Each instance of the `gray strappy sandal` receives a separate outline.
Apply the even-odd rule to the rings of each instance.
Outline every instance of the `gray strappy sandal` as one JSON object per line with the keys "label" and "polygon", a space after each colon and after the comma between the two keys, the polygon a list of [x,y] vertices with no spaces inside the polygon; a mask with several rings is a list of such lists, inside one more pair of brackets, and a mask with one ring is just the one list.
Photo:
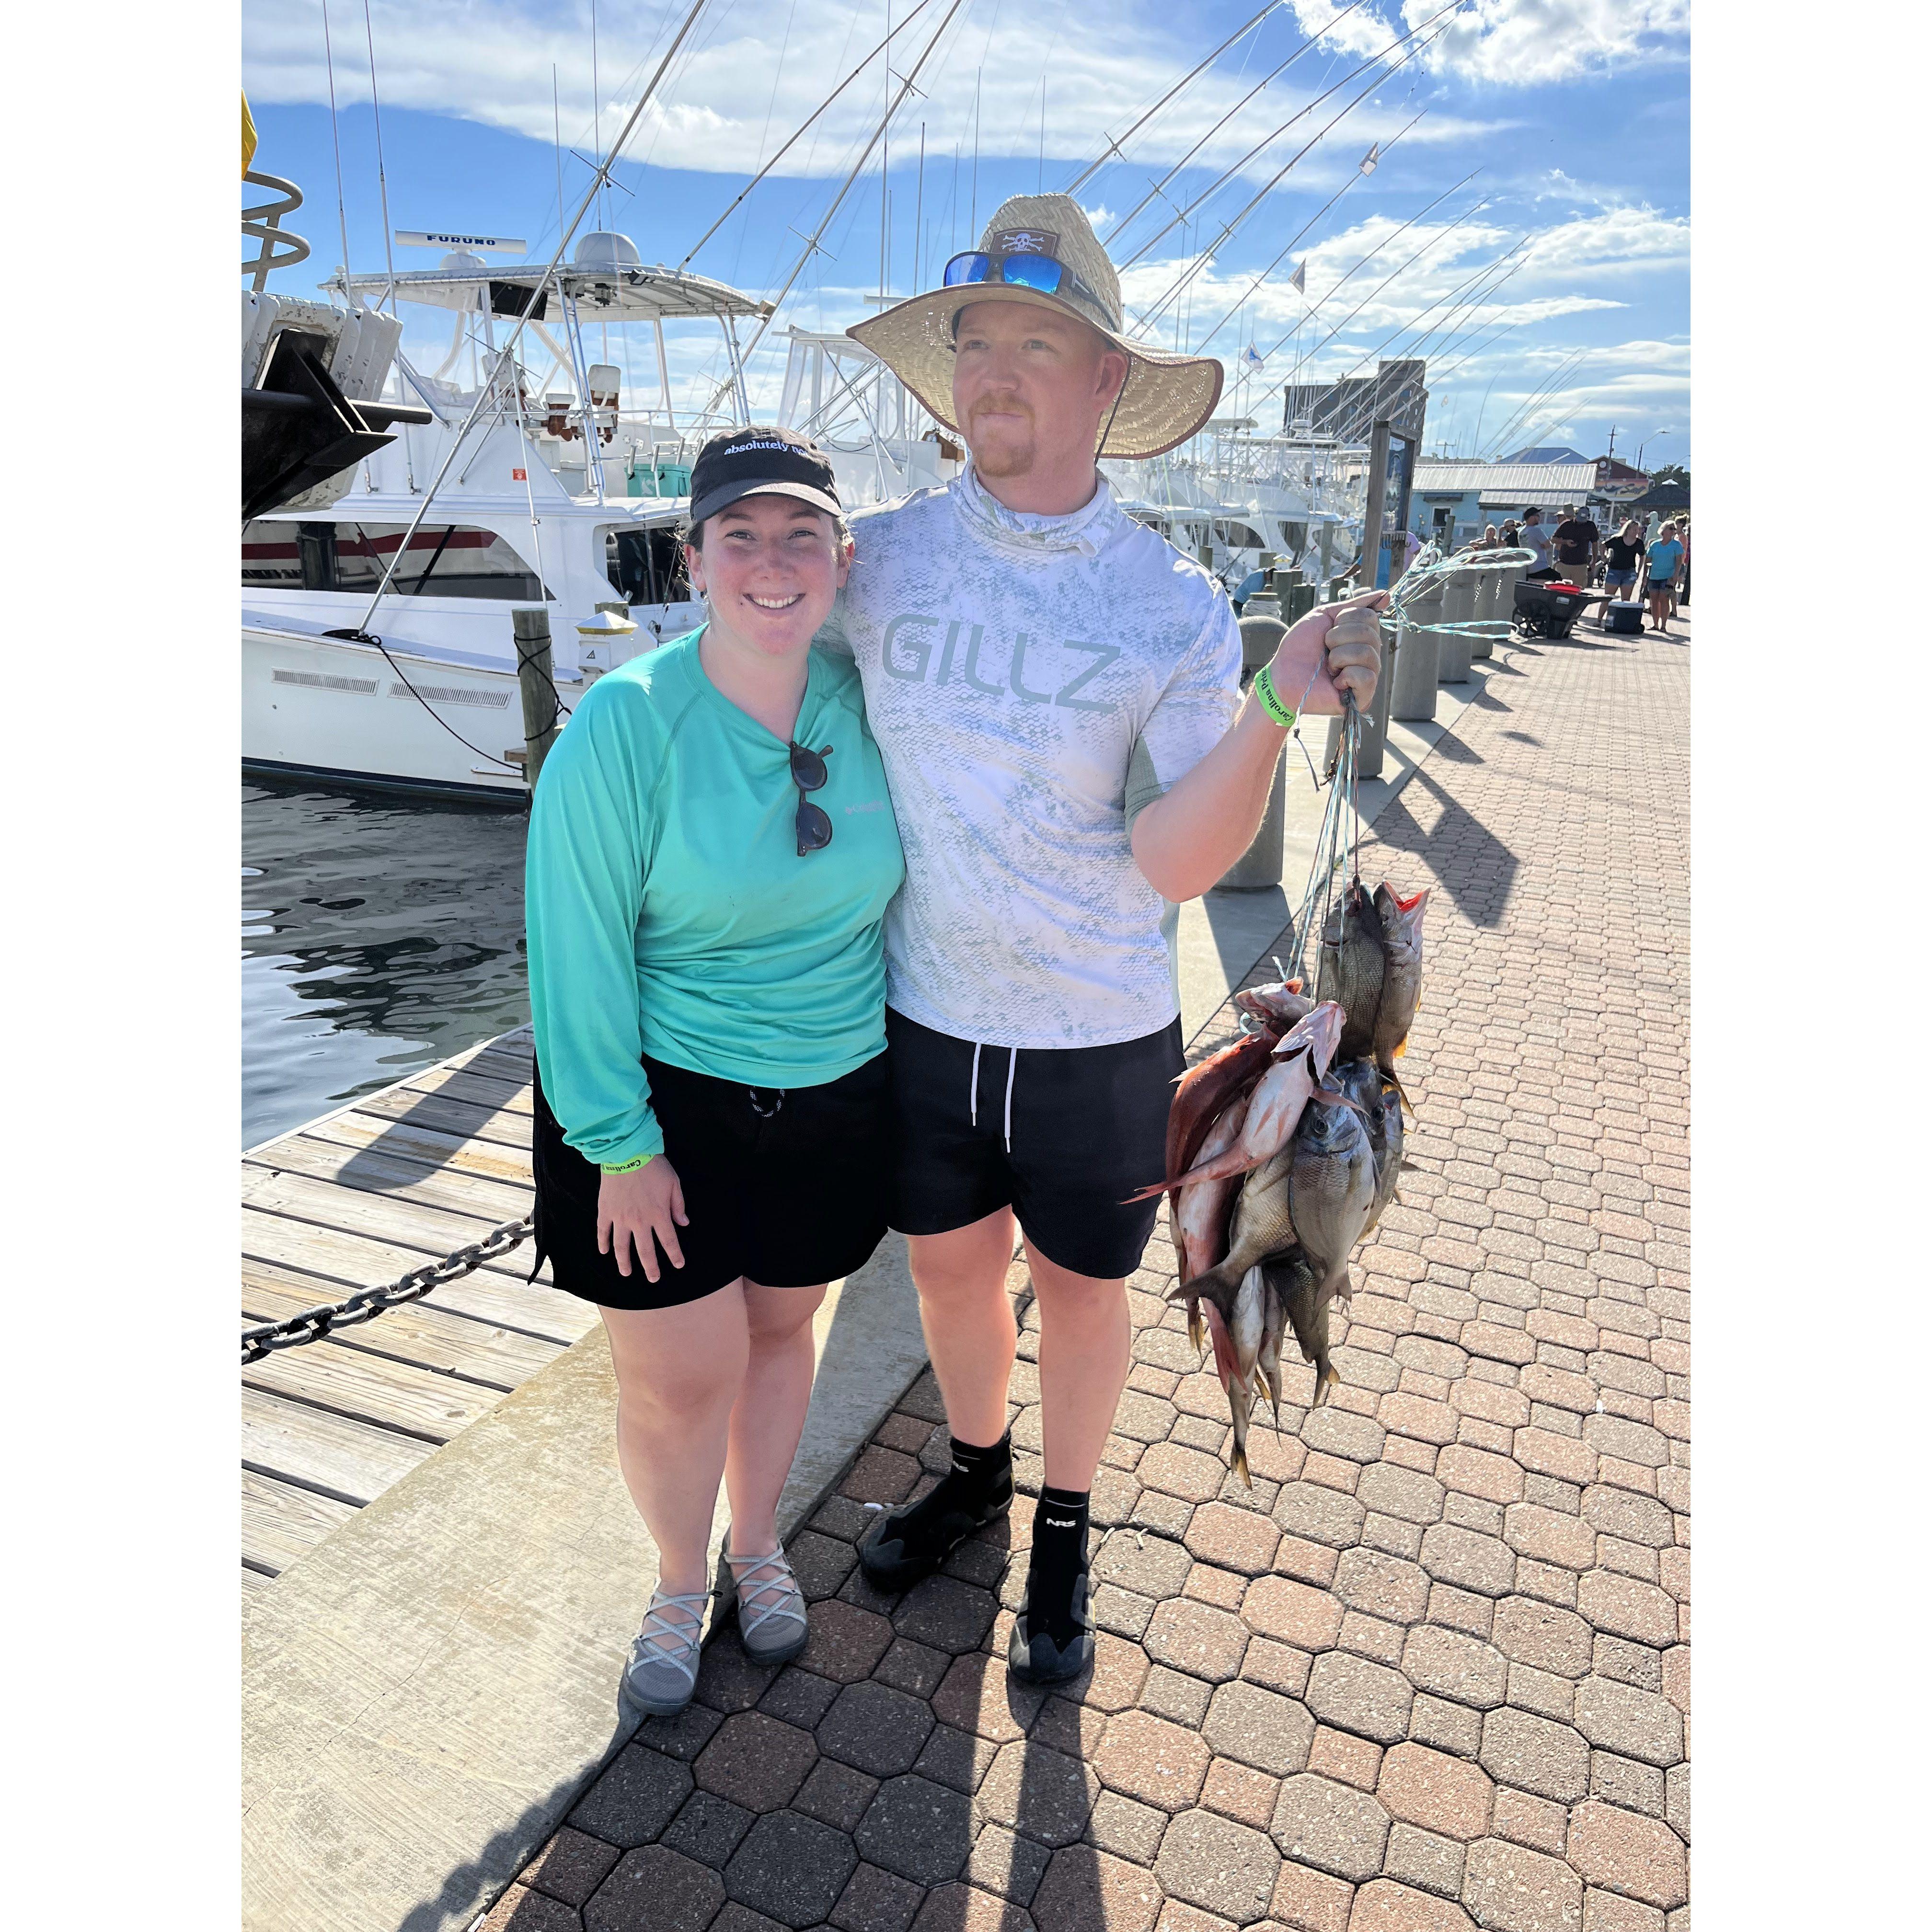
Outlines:
{"label": "gray strappy sandal", "polygon": [[682,1711],[692,1701],[698,1670],[705,1611],[712,1592],[674,1594],[659,1590],[654,1592],[638,1636],[634,1639],[622,1680],[621,1694],[631,1706],[649,1715],[673,1715]]}
{"label": "gray strappy sandal", "polygon": [[724,1554],[736,1586],[738,1617],[743,1648],[753,1661],[763,1664],[783,1664],[796,1657],[804,1649],[808,1635],[806,1603],[782,1547],[768,1556],[736,1556],[730,1554],[728,1533]]}

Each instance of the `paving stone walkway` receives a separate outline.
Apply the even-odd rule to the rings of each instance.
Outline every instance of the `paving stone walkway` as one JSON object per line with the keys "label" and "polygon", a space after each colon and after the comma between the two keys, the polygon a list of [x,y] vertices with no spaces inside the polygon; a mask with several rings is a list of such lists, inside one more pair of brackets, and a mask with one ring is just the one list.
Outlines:
{"label": "paving stone walkway", "polygon": [[[1418,1167],[1360,1262],[1331,1405],[1310,1412],[1312,1372],[1286,1364],[1282,1430],[1251,1434],[1252,1490],[1226,1471],[1226,1404],[1162,1298],[1175,1264],[1163,1232],[1132,1286],[1136,1365],[1094,1496],[1097,1666],[1065,1695],[1010,1688],[1002,1664],[1032,1504],[903,1598],[878,1596],[855,1569],[854,1540],[946,1462],[942,1408],[929,1375],[915,1384],[793,1550],[812,1604],[810,1647],[782,1672],[753,1669],[729,1634],[710,1646],[692,1709],[640,1730],[485,1922],[493,1932],[1688,1932],[1688,626],[1676,640],[1599,638],[1510,650],[1468,712],[1379,820],[1365,871],[1432,889],[1423,1006],[1403,1070],[1420,1113],[1408,1147]],[[1037,1383],[1025,1359],[1014,1382],[1022,1490],[1037,1491]],[[1232,1034],[1227,1011],[1195,1043],[1204,1052]]]}

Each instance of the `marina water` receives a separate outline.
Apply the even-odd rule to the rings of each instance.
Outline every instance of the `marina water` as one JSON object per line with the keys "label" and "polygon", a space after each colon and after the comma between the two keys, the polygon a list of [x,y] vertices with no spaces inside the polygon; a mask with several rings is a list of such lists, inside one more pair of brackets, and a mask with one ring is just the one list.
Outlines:
{"label": "marina water", "polygon": [[431,804],[250,782],[243,784],[243,1145],[252,1147],[529,1019],[523,922],[523,861],[526,817],[522,812]]}

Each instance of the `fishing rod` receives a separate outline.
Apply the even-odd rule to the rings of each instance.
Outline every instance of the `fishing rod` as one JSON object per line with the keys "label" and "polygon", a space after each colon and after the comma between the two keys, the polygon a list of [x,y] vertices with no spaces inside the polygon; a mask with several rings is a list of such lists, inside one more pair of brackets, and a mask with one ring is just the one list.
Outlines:
{"label": "fishing rod", "polygon": [[[1377,346],[1360,356],[1356,363],[1333,380],[1337,382],[1346,381],[1370,362],[1378,360],[1391,344],[1414,328],[1433,309],[1452,299],[1492,274],[1497,266],[1515,251],[1514,248],[1477,270],[1462,283],[1401,322]],[[1428,331],[1407,353],[1412,358],[1420,352],[1421,344],[1441,332],[1440,324],[1437,328]]]}
{"label": "fishing rod", "polygon": [[[1317,133],[1246,205],[1206,250],[1202,250],[1148,314],[1149,322],[1198,277],[1252,212],[1299,162],[1365,98],[1384,83],[1404,63],[1400,63],[1388,73],[1374,80],[1325,127]],[[1444,194],[1453,193],[1473,176],[1473,172]],[[1365,172],[1364,164],[1358,164],[1357,178]],[[1377,155],[1379,143],[1371,149],[1371,156]],[[1419,46],[1406,60],[1423,51]]]}
{"label": "fishing rod", "polygon": [[[1379,363],[1384,351],[1400,336],[1408,332],[1428,310],[1425,309],[1401,325],[1374,349],[1368,352],[1340,376],[1332,380],[1336,386],[1347,381],[1370,362]],[[1372,421],[1376,399],[1373,385],[1367,394],[1344,424],[1335,432],[1343,442],[1354,441],[1364,434]],[[1406,354],[1411,358],[1420,357],[1425,360],[1423,345],[1438,331],[1429,331]],[[1447,372],[1437,372],[1435,379],[1439,386]]]}
{"label": "fishing rod", "polygon": [[[1116,224],[1106,240],[1108,244],[1122,233],[1154,199],[1165,198],[1165,188],[1194,156],[1242,108],[1316,43],[1318,35],[1311,35],[1272,72],[1222,115],[1150,189],[1148,194]],[[1352,0],[1352,4],[1336,20],[1364,3],[1364,0]]]}
{"label": "fishing rod", "polygon": [[[1488,204],[1486,201],[1480,202],[1452,223],[1430,237],[1409,257],[1402,263],[1365,296],[1322,340],[1307,352],[1306,355],[1298,358],[1294,369],[1284,382],[1293,380],[1294,376],[1306,366],[1307,362],[1346,327],[1360,313],[1394,280],[1403,274],[1432,248],[1436,247],[1463,223]],[[1324,296],[1323,299],[1324,303],[1330,298]],[[1420,218],[1419,215],[1412,220]],[[1334,290],[1328,292],[1331,296]],[[1378,248],[1376,253],[1381,252]]]}
{"label": "fishing rod", "polygon": [[[1508,420],[1487,448],[1490,452],[1500,448],[1504,442],[1512,440],[1518,428],[1546,399],[1557,385],[1570,374],[1582,360],[1586,352],[1580,348],[1568,356],[1552,375],[1538,387]],[[1493,460],[1492,456],[1486,454],[1482,460]]]}
{"label": "fishing rod", "polygon": [[728,206],[677,265],[680,271],[685,268],[736,210],[834,101],[890,45],[890,40],[906,30],[932,0],[917,0],[911,11],[850,72],[801,124]]}
{"label": "fishing rod", "polygon": [[[1473,171],[1448,190],[1444,190],[1385,236],[1339,278],[1306,314],[1298,319],[1292,328],[1284,332],[1266,353],[1271,356],[1286,343],[1291,335],[1296,334],[1320,313],[1346,284],[1362,269],[1376,260],[1396,240],[1445,200],[1473,178],[1478,170]],[[1306,362],[1332,338],[1332,334],[1305,355],[1298,354],[1294,368],[1297,373]],[[1439,233],[1436,238],[1442,238]]]}
{"label": "fishing rod", "polygon": [[[1366,177],[1359,167],[1344,180],[1342,186],[1306,223],[1256,278],[1212,330],[1194,346],[1194,353],[1202,352],[1311,230],[1346,194]],[[1419,114],[1395,136],[1382,151],[1385,155],[1424,116]]]}
{"label": "fishing rod", "polygon": [[[768,311],[736,358],[742,371],[775,318],[778,308],[820,248],[820,239],[917,78],[965,0],[953,0],[938,27],[894,97],[776,296],[772,298]],[[733,386],[729,378],[713,395],[706,413],[714,409]]]}
{"label": "fishing rod", "polygon": [[[1185,208],[1180,209],[1136,253],[1119,265],[1123,270],[1142,258],[1177,225],[1193,218],[1197,211],[1257,156],[1322,102],[1364,72],[1383,62],[1392,51],[1415,39],[1436,21],[1462,3],[1462,0],[1451,0],[1438,12],[1390,43],[1359,64],[1263,138]],[[1418,46],[1388,69],[1374,85],[1380,85],[1423,49]],[[1352,106],[1373,91],[1372,85]]]}
{"label": "fishing rod", "polygon": [[[695,0],[603,161],[594,170],[591,183],[534,292],[524,299],[509,338],[494,362],[490,380],[479,384],[478,394],[388,565],[356,629],[364,635],[442,484],[488,400],[498,395],[497,374],[510,361],[518,344],[542,302],[545,290],[559,270],[578,229],[589,212],[678,52],[706,6],[709,0]],[[346,292],[349,271],[345,262],[344,276]]]}
{"label": "fishing rod", "polygon": [[1064,191],[1071,196],[1106,164],[1110,154],[1124,159],[1120,144],[1133,138],[1169,101],[1185,88],[1226,51],[1283,4],[1283,0],[1270,0],[1144,112],[1118,141],[1108,136],[1101,154],[1066,186]]}

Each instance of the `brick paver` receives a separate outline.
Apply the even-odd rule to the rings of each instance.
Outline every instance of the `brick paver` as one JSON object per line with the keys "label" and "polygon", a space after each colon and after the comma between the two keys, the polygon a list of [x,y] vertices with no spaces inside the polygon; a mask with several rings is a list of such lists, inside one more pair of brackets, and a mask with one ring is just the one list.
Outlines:
{"label": "brick paver", "polygon": [[[793,1549],[813,1604],[811,1647],[783,1672],[754,1669],[728,1631],[709,1647],[692,1710],[640,1730],[489,1917],[492,1932],[832,1927],[841,1932],[1399,1931],[1688,1926],[1688,644],[1584,634],[1568,646],[1512,646],[1458,726],[1381,818],[1364,869],[1432,892],[1423,1005],[1402,1072],[1418,1107],[1401,1196],[1358,1261],[1331,1406],[1310,1414],[1312,1370],[1285,1362],[1282,1431],[1251,1436],[1252,1490],[1227,1472],[1226,1405],[1162,1298],[1175,1264],[1163,1230],[1130,1287],[1136,1364],[1094,1498],[1097,1669],[1063,1695],[1009,1686],[1000,1662],[1022,1583],[1030,1503],[903,1598],[878,1596],[854,1567],[852,1548],[877,1515],[944,1466],[943,1414],[929,1375],[914,1386]],[[1037,1492],[1036,1315],[1028,1304],[1015,1390],[1019,1485]],[[1192,1043],[1197,1058],[1232,1034],[1230,1007]]]}

